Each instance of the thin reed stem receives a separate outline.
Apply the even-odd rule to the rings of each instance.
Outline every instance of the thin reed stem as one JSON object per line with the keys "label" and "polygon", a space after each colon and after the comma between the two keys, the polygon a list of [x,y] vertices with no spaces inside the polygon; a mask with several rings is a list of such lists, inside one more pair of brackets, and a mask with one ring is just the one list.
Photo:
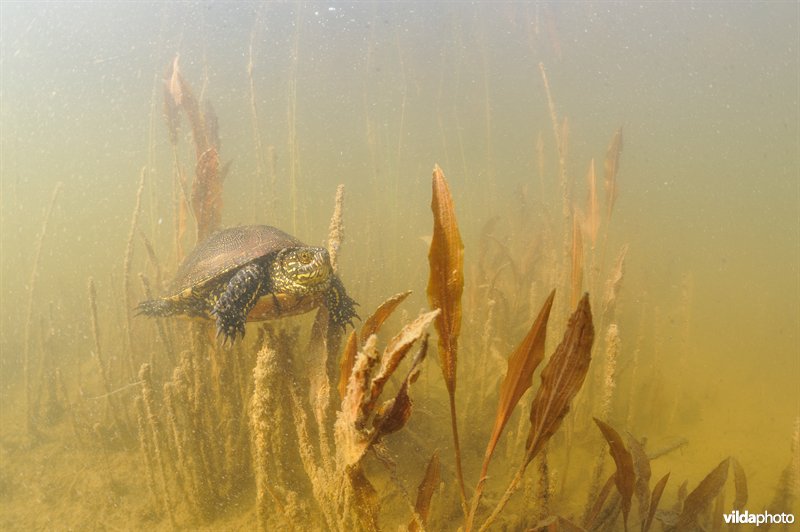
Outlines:
{"label": "thin reed stem", "polygon": [[123,289],[123,301],[126,321],[125,324],[125,334],[129,369],[131,379],[136,375],[136,371],[133,361],[133,349],[131,305],[130,300],[131,276],[131,266],[134,243],[134,237],[137,229],[139,216],[141,208],[141,201],[145,183],[145,179],[147,172],[147,167],[143,167],[140,173],[140,177],[129,233],[123,265],[124,278]]}
{"label": "thin reed stem", "polygon": [[28,285],[28,297],[24,330],[24,344],[23,367],[26,402],[26,427],[29,437],[37,433],[33,404],[31,378],[31,366],[30,339],[32,319],[33,304],[36,282],[38,275],[42,248],[56,200],[63,186],[63,182],[58,182],[52,193],[50,202],[46,210],[42,228],[36,242],[33,265],[31,269],[31,275]]}

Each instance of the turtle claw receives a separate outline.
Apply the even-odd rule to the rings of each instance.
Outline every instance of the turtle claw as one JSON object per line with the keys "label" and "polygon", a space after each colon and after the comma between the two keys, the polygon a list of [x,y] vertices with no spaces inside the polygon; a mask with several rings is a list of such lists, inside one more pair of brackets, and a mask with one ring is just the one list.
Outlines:
{"label": "turtle claw", "polygon": [[216,336],[218,339],[222,336],[222,345],[225,346],[229,344],[232,346],[235,342],[238,336],[239,338],[243,338],[245,334],[245,329],[244,322],[238,322],[226,320],[219,316],[217,316],[217,331]]}
{"label": "turtle claw", "polygon": [[210,313],[216,320],[216,338],[219,339],[222,337],[222,346],[233,345],[238,337],[243,338],[245,334],[245,324],[244,320],[238,319],[238,316],[229,316],[222,313],[215,309]]}

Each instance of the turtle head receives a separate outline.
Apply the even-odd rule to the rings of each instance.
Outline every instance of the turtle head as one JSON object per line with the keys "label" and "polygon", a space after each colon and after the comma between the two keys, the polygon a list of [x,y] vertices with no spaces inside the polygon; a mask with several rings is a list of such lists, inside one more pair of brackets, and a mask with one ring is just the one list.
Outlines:
{"label": "turtle head", "polygon": [[270,278],[272,285],[272,292],[277,293],[288,293],[300,295],[328,290],[333,273],[328,252],[324,247],[310,247],[287,248],[279,251],[270,268]]}

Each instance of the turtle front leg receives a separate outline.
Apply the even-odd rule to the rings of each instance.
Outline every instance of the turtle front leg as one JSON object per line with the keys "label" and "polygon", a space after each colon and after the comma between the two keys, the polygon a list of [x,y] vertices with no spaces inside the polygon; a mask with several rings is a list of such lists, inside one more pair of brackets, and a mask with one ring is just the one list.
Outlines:
{"label": "turtle front leg", "polygon": [[257,263],[250,263],[239,270],[228,282],[225,290],[220,296],[210,314],[216,317],[217,331],[217,336],[223,335],[223,345],[229,341],[233,344],[237,335],[244,336],[246,317],[262,293],[262,289],[267,278],[266,268]]}

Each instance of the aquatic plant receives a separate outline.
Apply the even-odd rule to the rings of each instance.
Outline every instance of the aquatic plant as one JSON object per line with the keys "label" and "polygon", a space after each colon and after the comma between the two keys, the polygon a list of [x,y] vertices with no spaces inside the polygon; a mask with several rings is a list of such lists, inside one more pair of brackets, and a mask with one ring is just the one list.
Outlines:
{"label": "aquatic plant", "polygon": [[[27,386],[29,419],[36,419],[37,393],[55,383],[78,445],[120,450],[133,461],[128,481],[147,490],[138,519],[169,528],[221,528],[375,530],[405,526],[410,530],[475,529],[588,530],[637,529],[710,527],[722,512],[725,492],[733,491],[733,508],[745,508],[748,484],[742,467],[734,458],[724,460],[690,492],[685,482],[669,508],[668,472],[651,487],[651,462],[674,448],[654,452],[632,434],[638,406],[619,411],[619,396],[631,384],[620,380],[622,362],[637,379],[650,381],[646,368],[624,358],[628,331],[618,317],[628,245],[620,246],[614,264],[604,264],[622,145],[621,128],[613,135],[604,164],[605,195],[598,194],[594,161],[588,165],[585,217],[567,174],[567,120],[559,117],[544,66],[540,65],[553,126],[564,220],[533,226],[524,193],[515,208],[484,223],[474,247],[465,248],[456,215],[458,202],[438,164],[433,169],[431,185],[432,236],[428,251],[428,308],[411,317],[403,308],[411,290],[387,297],[348,335],[328,328],[327,311],[321,308],[310,323],[295,321],[251,325],[246,339],[230,347],[218,345],[208,322],[161,319],[143,323],[129,318],[137,267],[143,293],[162,289],[159,247],[151,242],[141,215],[149,173],[140,172],[119,284],[125,307],[119,339],[105,333],[98,318],[97,282],[88,280],[93,384],[104,393],[71,401],[57,369],[49,383]],[[221,226],[223,174],[213,112],[202,106],[179,71],[177,57],[166,76],[164,110],[174,157],[173,233],[167,239],[178,262],[190,236],[200,238]],[[337,187],[326,243],[335,271],[345,253],[344,186]],[[795,457],[784,472],[771,509],[791,505],[798,461]],[[190,164],[180,160],[178,128],[182,115],[190,122],[195,159]],[[248,69],[256,151],[262,151],[252,88],[252,50]],[[444,453],[438,427],[447,425],[436,416],[449,417],[453,451]],[[425,367],[428,351],[436,349],[441,378]],[[580,480],[568,475],[577,463],[588,473]],[[264,160],[256,175],[275,180]],[[445,387],[447,406],[438,402],[437,385]],[[133,255],[140,240],[146,252],[138,263]],[[293,181],[292,225],[297,225],[295,188]],[[556,348],[547,343],[557,333],[563,333]],[[540,133],[537,151],[542,159],[545,144]],[[194,179],[182,168],[186,164],[194,165]],[[58,188],[45,217],[43,237]],[[429,329],[436,329],[437,343],[429,342]],[[477,256],[465,266],[464,252]],[[33,354],[27,338],[25,361]]]}

